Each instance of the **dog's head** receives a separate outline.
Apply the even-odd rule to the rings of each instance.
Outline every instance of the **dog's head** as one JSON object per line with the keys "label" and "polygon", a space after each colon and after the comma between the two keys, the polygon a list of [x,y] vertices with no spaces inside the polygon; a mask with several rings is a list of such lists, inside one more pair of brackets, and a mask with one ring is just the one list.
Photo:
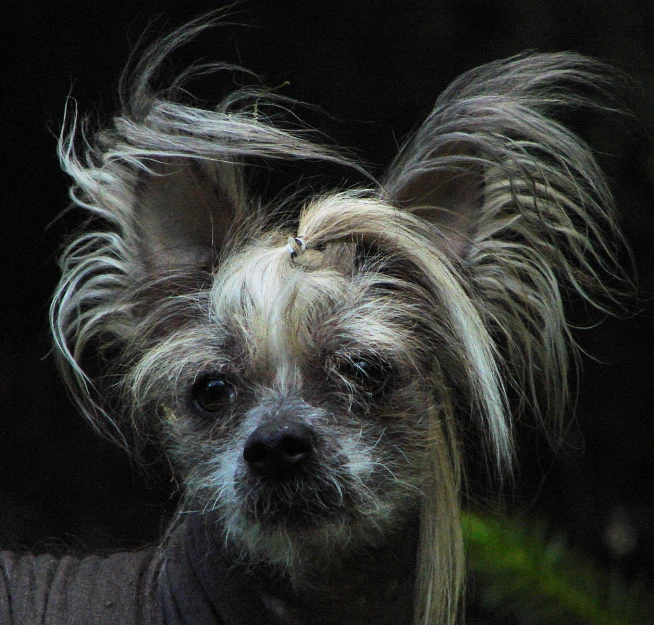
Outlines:
{"label": "dog's head", "polygon": [[[168,297],[180,307],[173,320],[170,307],[154,307],[139,334],[139,357],[123,381],[139,406],[156,405],[177,458],[182,464],[191,507],[217,513],[228,534],[254,557],[295,565],[305,549],[314,563],[346,545],[372,542],[418,516],[431,454],[448,454],[453,398],[464,372],[462,339],[452,327],[452,318],[465,323],[459,308],[469,306],[451,263],[435,244],[439,234],[428,225],[382,201],[345,193],[313,200],[301,211],[295,238],[290,230],[262,228],[250,233],[236,230],[204,288]],[[454,487],[452,474],[441,479]],[[449,299],[463,300],[454,307]]]}
{"label": "dog's head", "polygon": [[[108,428],[127,440],[127,430],[157,434],[178,467],[185,489],[185,509],[207,514],[247,559],[276,563],[298,578],[308,561],[323,564],[340,551],[380,542],[420,518],[417,618],[432,623],[454,618],[462,571],[458,506],[462,441],[475,427],[492,466],[507,466],[512,453],[510,412],[560,410],[565,399],[567,329],[561,298],[567,288],[592,301],[593,288],[612,298],[602,276],[615,274],[614,255],[599,230],[612,228],[610,194],[588,150],[546,115],[549,107],[586,102],[570,95],[572,87],[594,90],[593,67],[575,55],[540,55],[495,63],[464,76],[443,95],[427,121],[403,149],[380,185],[310,198],[282,210],[262,204],[247,191],[248,168],[260,160],[326,161],[361,170],[361,166],[272,123],[265,115],[266,93],[249,91],[229,97],[217,110],[202,109],[153,91],[149,83],[165,53],[185,39],[190,31],[181,31],[151,50],[138,65],[124,110],[81,157],[75,152],[74,132],[61,142],[62,163],[75,180],[74,199],[96,216],[95,224],[73,241],[62,259],[64,274],[53,308],[53,324],[67,379],[88,415],[102,415]],[[81,363],[91,344],[107,372],[91,381]]]}

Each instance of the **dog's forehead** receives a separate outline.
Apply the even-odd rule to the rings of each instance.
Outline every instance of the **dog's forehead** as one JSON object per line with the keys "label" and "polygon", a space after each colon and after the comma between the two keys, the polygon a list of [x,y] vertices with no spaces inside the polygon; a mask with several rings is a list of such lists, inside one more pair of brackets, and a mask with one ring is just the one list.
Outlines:
{"label": "dog's forehead", "polygon": [[357,273],[354,246],[347,243],[330,244],[320,249],[309,249],[297,252],[288,245],[284,237],[273,234],[253,243],[227,259],[216,272],[212,295],[213,309],[221,314],[240,314],[246,313],[272,319],[305,308],[311,308],[314,303],[340,300],[349,291],[348,286]]}
{"label": "dog's forehead", "polygon": [[381,329],[392,315],[387,302],[379,301],[373,279],[356,264],[356,251],[353,245],[345,243],[329,245],[320,250],[309,249],[294,255],[276,240],[253,245],[227,260],[216,276],[211,298],[213,318],[256,360],[270,361],[306,359],[310,351],[321,349],[325,341],[334,342],[334,334],[343,341],[366,341],[366,337],[386,335]]}

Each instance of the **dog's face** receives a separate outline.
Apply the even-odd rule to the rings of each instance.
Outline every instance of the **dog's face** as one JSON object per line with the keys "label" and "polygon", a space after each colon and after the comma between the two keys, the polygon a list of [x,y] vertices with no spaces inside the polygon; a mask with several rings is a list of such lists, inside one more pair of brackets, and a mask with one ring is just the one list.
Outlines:
{"label": "dog's face", "polygon": [[[142,353],[129,378],[138,405],[156,404],[174,460],[179,462],[188,494],[186,508],[213,514],[230,541],[252,558],[295,566],[305,552],[316,562],[347,546],[376,543],[386,532],[418,517],[426,466],[429,423],[438,409],[438,326],[433,324],[436,304],[421,285],[402,279],[401,270],[370,247],[339,241],[304,251],[293,249],[281,233],[263,233],[233,254],[227,242],[224,257],[202,290],[178,296],[180,310],[174,324],[166,312],[150,318],[150,327],[165,328]],[[322,210],[309,206],[308,214]]]}

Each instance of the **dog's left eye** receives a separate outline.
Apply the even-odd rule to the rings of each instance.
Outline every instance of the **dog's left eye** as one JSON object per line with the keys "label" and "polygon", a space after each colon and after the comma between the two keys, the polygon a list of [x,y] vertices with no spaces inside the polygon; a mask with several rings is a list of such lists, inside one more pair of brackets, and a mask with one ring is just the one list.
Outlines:
{"label": "dog's left eye", "polygon": [[392,375],[389,364],[371,359],[353,359],[345,362],[339,368],[339,373],[367,392],[373,399],[377,399],[389,388]]}
{"label": "dog's left eye", "polygon": [[230,404],[234,403],[236,396],[236,390],[223,374],[213,373],[201,377],[195,384],[192,391],[192,400],[195,407],[201,411],[211,413],[223,410]]}

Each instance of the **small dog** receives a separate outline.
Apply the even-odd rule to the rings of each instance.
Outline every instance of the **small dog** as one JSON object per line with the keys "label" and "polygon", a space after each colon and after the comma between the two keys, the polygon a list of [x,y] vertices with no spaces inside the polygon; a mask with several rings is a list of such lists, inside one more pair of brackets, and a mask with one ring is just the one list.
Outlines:
{"label": "small dog", "polygon": [[[463,461],[472,440],[482,441],[489,472],[509,470],[513,455],[512,422],[525,412],[540,418],[559,414],[565,405],[567,361],[572,343],[564,312],[565,298],[573,294],[604,311],[614,302],[618,233],[612,214],[611,194],[588,147],[549,115],[567,107],[590,107],[608,84],[605,68],[574,54],[533,54],[492,63],[465,74],[446,90],[379,183],[269,206],[248,191],[248,174],[259,163],[324,161],[361,173],[363,166],[273,119],[284,100],[264,90],[241,89],[210,111],[193,104],[181,86],[197,67],[163,90],[153,88],[164,58],[211,23],[198,20],[149,47],[131,73],[114,124],[93,136],[75,127],[60,142],[61,163],[74,182],[72,200],[89,214],[89,223],[65,250],[61,262],[63,275],[52,306],[52,324],[65,380],[91,423],[132,450],[153,437],[173,463],[184,493],[182,506],[161,547],[153,554],[125,554],[94,561],[98,599],[79,599],[87,569],[77,568],[66,592],[79,603],[66,622],[354,625],[453,625],[459,617],[464,571],[460,506]],[[10,582],[8,592],[51,593],[62,562],[40,560],[51,582]],[[10,623],[39,622],[47,608],[25,607],[27,601],[9,608]],[[23,559],[4,555],[17,580]]]}

